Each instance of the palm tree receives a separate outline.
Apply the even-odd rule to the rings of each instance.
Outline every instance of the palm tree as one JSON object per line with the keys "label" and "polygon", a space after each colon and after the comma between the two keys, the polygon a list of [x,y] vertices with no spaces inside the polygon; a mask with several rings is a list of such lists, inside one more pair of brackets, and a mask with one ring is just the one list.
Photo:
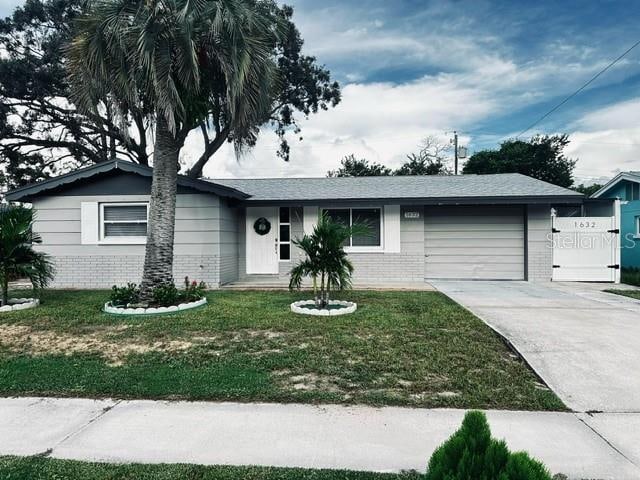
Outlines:
{"label": "palm tree", "polygon": [[47,255],[34,250],[33,245],[42,241],[38,234],[33,233],[33,224],[34,216],[32,210],[22,207],[0,206],[0,286],[1,292],[0,305],[6,305],[8,301],[8,284],[11,279],[28,278],[35,289],[45,288],[53,278],[54,269]]}
{"label": "palm tree", "polygon": [[315,236],[305,235],[301,238],[292,240],[293,244],[297,246],[305,254],[305,258],[290,270],[290,282],[289,286],[290,290],[301,289],[303,279],[311,276],[316,307],[320,308],[319,300],[317,279],[321,271],[321,267],[318,261],[319,255],[319,245]]}
{"label": "palm tree", "polygon": [[153,287],[172,281],[173,251],[175,218],[176,184],[180,151],[189,132],[206,121],[207,113],[216,108],[222,110],[219,93],[220,85],[224,85],[224,109],[231,118],[227,120],[238,152],[243,146],[243,139],[252,138],[248,133],[270,106],[276,71],[272,55],[273,40],[281,35],[282,21],[276,16],[269,0],[95,0],[77,24],[78,31],[68,49],[68,61],[73,97],[83,109],[94,112],[101,100],[125,118],[131,106],[144,112],[155,127],[152,182],[146,250],[140,298],[149,300]]}
{"label": "palm tree", "polygon": [[324,308],[328,305],[332,289],[343,290],[351,287],[351,278],[354,268],[344,249],[344,244],[352,235],[367,235],[370,231],[369,226],[365,224],[355,224],[350,227],[334,221],[324,212],[320,217],[311,235],[305,235],[299,239],[294,239],[293,243],[304,252],[305,258],[290,270],[290,290],[300,289],[304,278],[310,276],[313,281],[313,288],[316,308]]}

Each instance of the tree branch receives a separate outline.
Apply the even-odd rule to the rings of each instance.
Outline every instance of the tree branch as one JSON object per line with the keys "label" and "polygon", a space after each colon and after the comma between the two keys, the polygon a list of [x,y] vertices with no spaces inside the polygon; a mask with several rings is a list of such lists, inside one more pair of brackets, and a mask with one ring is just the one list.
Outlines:
{"label": "tree branch", "polygon": [[190,178],[201,178],[204,167],[216,151],[222,146],[229,136],[230,131],[230,127],[228,126],[223,129],[214,137],[213,141],[209,142],[203,153],[187,173]]}

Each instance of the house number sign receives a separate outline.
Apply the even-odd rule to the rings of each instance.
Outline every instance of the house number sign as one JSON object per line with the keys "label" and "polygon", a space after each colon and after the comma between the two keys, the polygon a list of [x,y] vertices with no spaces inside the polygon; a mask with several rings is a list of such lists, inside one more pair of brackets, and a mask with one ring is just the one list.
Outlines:
{"label": "house number sign", "polygon": [[260,217],[255,221],[254,226],[254,230],[257,234],[262,236],[267,234],[270,232],[271,228],[271,224],[266,218],[262,217]]}
{"label": "house number sign", "polygon": [[576,228],[596,228],[596,224],[597,225],[595,221],[575,221],[574,223]]}
{"label": "house number sign", "polygon": [[405,211],[404,214],[404,218],[411,219],[415,219],[420,218],[420,212],[416,211]]}

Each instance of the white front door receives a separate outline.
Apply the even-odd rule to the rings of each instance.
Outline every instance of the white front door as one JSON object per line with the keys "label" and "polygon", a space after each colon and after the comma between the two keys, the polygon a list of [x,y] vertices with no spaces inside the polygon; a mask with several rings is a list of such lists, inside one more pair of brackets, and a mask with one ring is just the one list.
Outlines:
{"label": "white front door", "polygon": [[279,227],[278,222],[278,207],[247,207],[246,212],[246,274],[278,274],[278,246],[277,239]]}

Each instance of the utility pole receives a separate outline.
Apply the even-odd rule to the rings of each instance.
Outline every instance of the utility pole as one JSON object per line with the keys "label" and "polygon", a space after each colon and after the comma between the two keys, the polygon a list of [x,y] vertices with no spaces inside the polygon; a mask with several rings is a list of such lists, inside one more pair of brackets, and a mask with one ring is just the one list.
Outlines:
{"label": "utility pole", "polygon": [[457,131],[454,131],[454,174],[457,175],[458,173],[458,138]]}

